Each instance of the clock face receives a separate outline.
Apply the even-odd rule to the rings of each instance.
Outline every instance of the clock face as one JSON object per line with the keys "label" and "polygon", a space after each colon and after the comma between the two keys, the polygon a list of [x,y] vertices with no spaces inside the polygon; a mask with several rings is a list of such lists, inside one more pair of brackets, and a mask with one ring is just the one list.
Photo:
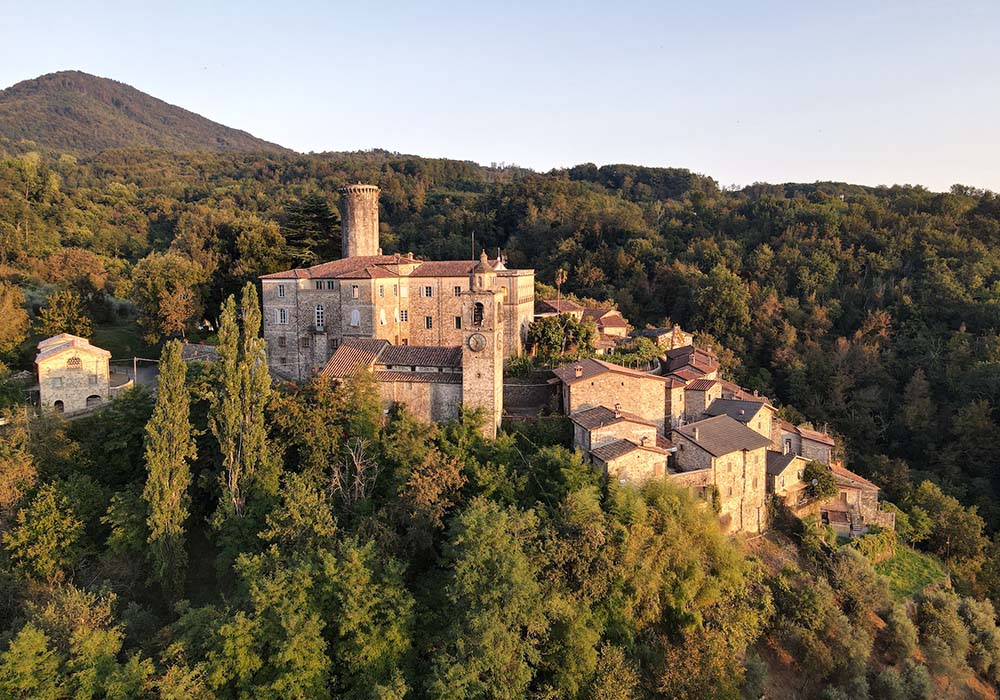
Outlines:
{"label": "clock face", "polygon": [[477,352],[482,351],[486,346],[486,337],[479,333],[475,333],[468,338],[468,345],[471,350]]}

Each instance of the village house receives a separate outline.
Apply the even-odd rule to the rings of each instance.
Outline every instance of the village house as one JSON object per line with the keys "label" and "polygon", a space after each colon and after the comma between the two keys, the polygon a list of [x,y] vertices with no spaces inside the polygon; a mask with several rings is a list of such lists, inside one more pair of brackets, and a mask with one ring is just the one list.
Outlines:
{"label": "village house", "polygon": [[693,335],[683,331],[679,325],[675,324],[671,327],[650,328],[633,331],[632,335],[635,337],[643,337],[648,339],[655,343],[660,348],[668,351],[687,346],[694,346]]}
{"label": "village house", "polygon": [[731,533],[740,532],[757,533],[766,529],[767,519],[766,509],[767,449],[771,441],[728,415],[720,415],[673,429],[670,438],[676,450],[676,463],[679,473],[704,472],[704,481],[713,488],[718,501],[720,520],[724,529]]}
{"label": "village house", "polygon": [[799,506],[807,497],[807,490],[808,484],[803,480],[805,468],[809,461],[793,453],[782,453],[768,449],[767,456],[767,490],[788,507],[793,509]]}
{"label": "village house", "polygon": [[772,428],[775,414],[774,409],[771,405],[759,400],[744,400],[716,398],[705,411],[706,416],[711,417],[722,415],[728,415],[771,441],[773,432]]}
{"label": "village house", "polygon": [[688,383],[684,389],[684,422],[689,423],[700,421],[705,415],[708,408],[712,403],[721,398],[722,386],[719,380],[707,378],[699,378]]}
{"label": "village house", "polygon": [[46,339],[38,343],[35,361],[37,372],[39,392],[39,403],[42,408],[69,414],[96,408],[105,403],[112,397],[112,393],[130,382],[123,378],[112,385],[109,364],[111,353],[90,343],[86,338],[64,333]]}
{"label": "village house", "polygon": [[277,376],[305,381],[324,366],[342,342],[354,339],[382,339],[396,345],[441,346],[461,346],[469,333],[464,313],[471,282],[480,271],[487,274],[501,307],[496,317],[502,328],[501,338],[504,358],[523,353],[528,327],[534,316],[534,270],[509,270],[501,256],[491,259],[447,261],[422,261],[409,254],[383,255],[379,246],[378,219],[378,188],[370,185],[351,185],[342,189],[343,258],[306,268],[288,270],[262,276],[263,334],[267,344],[268,365]]}
{"label": "village house", "polygon": [[621,410],[620,405],[611,410],[603,405],[578,412],[571,419],[574,425],[574,447],[584,453],[600,472],[623,483],[641,484],[652,478],[663,478],[667,470],[669,444],[657,432],[657,425],[631,413]]}
{"label": "village house", "polygon": [[776,432],[776,439],[772,449],[781,452],[799,455],[808,460],[816,461],[831,466],[833,459],[833,449],[836,443],[827,433],[795,425],[787,421],[780,420]]}
{"label": "village house", "polygon": [[537,319],[558,316],[564,314],[568,315],[578,322],[583,319],[585,308],[581,305],[571,300],[560,299],[558,300],[536,300],[535,305],[534,319]]}

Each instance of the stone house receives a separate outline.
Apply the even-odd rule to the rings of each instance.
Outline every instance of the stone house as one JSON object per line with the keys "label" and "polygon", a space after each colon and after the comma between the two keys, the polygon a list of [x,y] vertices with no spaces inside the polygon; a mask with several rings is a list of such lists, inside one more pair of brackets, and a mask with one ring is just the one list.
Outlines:
{"label": "stone house", "polygon": [[739,532],[758,533],[766,529],[766,451],[771,441],[727,415],[721,415],[676,428],[671,432],[671,440],[676,449],[676,464],[679,472],[686,473],[704,471],[706,476],[699,478],[714,488],[718,496],[720,518],[724,530],[731,533]]}
{"label": "stone house", "polygon": [[776,443],[772,446],[776,451],[799,455],[808,460],[820,462],[830,466],[833,458],[832,453],[836,442],[828,434],[803,427],[794,425],[787,421],[781,420],[775,433]]}
{"label": "stone house", "polygon": [[807,483],[803,480],[804,470],[809,461],[793,453],[784,453],[768,450],[766,455],[767,461],[767,491],[780,499],[790,508],[796,508],[806,497]]}
{"label": "stone house", "polygon": [[583,314],[583,321],[594,323],[599,336],[620,339],[628,337],[629,325],[618,309],[586,308]]}
{"label": "stone house", "polygon": [[303,381],[324,366],[340,344],[349,339],[384,339],[394,345],[459,346],[464,342],[463,309],[474,271],[485,265],[490,284],[501,302],[502,340],[505,357],[522,354],[528,327],[534,315],[534,271],[508,269],[501,255],[494,259],[447,261],[422,261],[409,254],[383,255],[378,245],[377,188],[361,184],[342,189],[344,258],[306,268],[288,270],[262,276],[263,334],[266,341],[269,366],[276,375]]}
{"label": "stone house", "polygon": [[110,352],[91,344],[86,338],[64,333],[38,342],[35,362],[38,379],[40,407],[63,413],[74,413],[94,408],[108,401],[111,397],[111,382],[109,368]]}
{"label": "stone house", "polygon": [[623,411],[619,405],[612,409],[603,406],[599,406],[576,413],[570,418],[574,425],[574,447],[586,454],[603,445],[623,439],[630,440],[638,444],[656,444],[657,425],[637,415]]}
{"label": "stone house", "polygon": [[870,481],[834,462],[830,464],[838,490],[837,495],[818,504],[820,519],[826,524],[831,525],[838,534],[853,537],[863,535],[873,525],[894,529],[895,521],[894,513],[881,511],[878,504],[880,488]]}
{"label": "stone house", "polygon": [[592,462],[597,469],[609,478],[617,479],[622,484],[630,483],[639,485],[651,479],[662,479],[667,472],[668,452],[657,444],[647,443],[640,444],[628,439],[622,439],[601,445],[590,452]]}
{"label": "stone house", "polygon": [[665,355],[666,372],[670,374],[682,372],[686,372],[685,376],[695,374],[699,377],[711,379],[716,379],[718,375],[719,364],[716,356],[712,352],[689,345],[667,351]]}
{"label": "stone house", "polygon": [[563,410],[566,415],[572,417],[579,412],[609,404],[620,404],[621,410],[626,411],[654,424],[662,436],[670,427],[668,417],[674,415],[677,406],[671,404],[678,396],[676,380],[635,370],[593,358],[587,358],[580,361],[563,365],[553,370],[556,378],[550,381],[560,384]]}
{"label": "stone house", "polygon": [[571,300],[561,299],[556,300],[537,300],[535,303],[534,318],[537,319],[556,316],[563,314],[567,314],[573,318],[578,322],[582,320],[584,314],[585,308],[581,305]]}
{"label": "stone house", "polygon": [[652,341],[659,347],[666,350],[671,350],[687,346],[692,346],[694,342],[692,334],[683,331],[679,325],[675,324],[671,327],[650,328],[639,330],[632,333],[636,337],[644,337]]}
{"label": "stone house", "polygon": [[754,401],[718,398],[712,402],[705,411],[706,416],[728,415],[771,441],[772,435],[772,429],[774,417],[774,407],[762,401]]}
{"label": "stone house", "polygon": [[685,404],[684,413],[685,422],[689,423],[702,420],[711,404],[721,398],[722,387],[720,382],[716,379],[700,378],[687,384],[684,390],[684,400]]}

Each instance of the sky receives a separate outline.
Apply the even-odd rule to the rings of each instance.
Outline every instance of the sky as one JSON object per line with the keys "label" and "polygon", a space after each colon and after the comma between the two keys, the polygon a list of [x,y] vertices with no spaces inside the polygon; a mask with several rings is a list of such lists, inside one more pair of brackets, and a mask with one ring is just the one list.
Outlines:
{"label": "sky", "polygon": [[1000,192],[1000,2],[811,2],[467,2],[335,2],[89,1],[0,0],[0,87],[59,70],[75,69],[119,80],[166,101],[301,152],[383,148],[409,154],[521,165],[543,171],[587,162],[682,167],[713,177],[723,186],[768,182],[844,181],[866,185],[919,184],[938,191],[959,183]]}

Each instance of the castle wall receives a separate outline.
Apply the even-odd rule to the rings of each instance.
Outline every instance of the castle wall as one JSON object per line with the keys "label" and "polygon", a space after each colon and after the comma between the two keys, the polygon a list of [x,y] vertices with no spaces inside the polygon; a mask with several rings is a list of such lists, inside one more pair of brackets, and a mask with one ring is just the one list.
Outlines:
{"label": "castle wall", "polygon": [[383,402],[388,406],[394,404],[404,405],[410,413],[419,418],[434,422],[440,422],[458,418],[460,406],[462,405],[462,385],[455,383],[421,382],[403,382],[379,382],[379,389]]}

